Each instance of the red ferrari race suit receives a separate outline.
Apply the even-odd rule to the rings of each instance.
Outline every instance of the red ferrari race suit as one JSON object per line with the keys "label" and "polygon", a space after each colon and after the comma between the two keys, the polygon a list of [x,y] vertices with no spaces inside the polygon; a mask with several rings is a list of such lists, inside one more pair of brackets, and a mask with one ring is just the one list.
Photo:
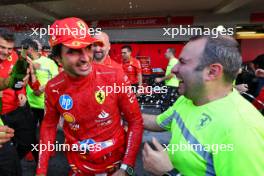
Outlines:
{"label": "red ferrari race suit", "polygon": [[[114,69],[103,65],[93,64],[91,72],[86,77],[73,78],[63,72],[49,82],[46,87],[46,97],[45,104],[46,108],[45,116],[43,120],[40,132],[40,145],[52,143],[53,145],[55,140],[57,124],[61,115],[65,121],[63,127],[65,138],[65,144],[69,144],[72,147],[83,143],[96,144],[95,150],[91,150],[87,153],[83,154],[85,152],[73,150],[66,151],[66,155],[69,163],[76,175],[92,175],[100,173],[111,173],[120,162],[133,166],[141,143],[143,130],[143,121],[137,100],[134,94],[129,92],[121,92],[117,90],[110,91],[112,87],[131,86],[127,76]],[[48,161],[50,157],[51,151],[45,150],[40,152],[37,174],[47,174]],[[120,122],[121,121],[120,112],[124,113],[125,118],[128,123],[128,131],[126,134]]]}

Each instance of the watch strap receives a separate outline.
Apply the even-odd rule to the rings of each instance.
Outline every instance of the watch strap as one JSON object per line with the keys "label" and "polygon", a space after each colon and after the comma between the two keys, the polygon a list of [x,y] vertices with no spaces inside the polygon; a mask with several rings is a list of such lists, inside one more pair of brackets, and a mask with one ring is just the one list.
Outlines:
{"label": "watch strap", "polygon": [[130,166],[126,164],[121,164],[120,169],[124,170],[129,176],[130,176],[134,175],[134,171],[133,167]]}
{"label": "watch strap", "polygon": [[174,168],[173,169],[169,171],[162,175],[165,176],[176,176],[180,173]]}

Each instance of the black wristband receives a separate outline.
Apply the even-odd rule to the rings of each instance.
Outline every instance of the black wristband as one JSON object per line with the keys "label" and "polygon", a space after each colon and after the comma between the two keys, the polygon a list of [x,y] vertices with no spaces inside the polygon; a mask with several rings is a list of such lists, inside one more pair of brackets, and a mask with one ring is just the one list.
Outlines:
{"label": "black wristband", "polygon": [[165,176],[177,176],[178,172],[179,173],[174,167],[173,169],[169,171],[162,175]]}

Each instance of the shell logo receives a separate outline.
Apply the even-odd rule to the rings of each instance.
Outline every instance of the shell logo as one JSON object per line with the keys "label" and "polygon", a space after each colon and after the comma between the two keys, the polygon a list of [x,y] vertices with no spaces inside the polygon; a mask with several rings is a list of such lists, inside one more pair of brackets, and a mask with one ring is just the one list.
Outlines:
{"label": "shell logo", "polygon": [[75,122],[75,119],[73,115],[67,112],[63,113],[63,118],[64,118],[66,122],[71,123]]}

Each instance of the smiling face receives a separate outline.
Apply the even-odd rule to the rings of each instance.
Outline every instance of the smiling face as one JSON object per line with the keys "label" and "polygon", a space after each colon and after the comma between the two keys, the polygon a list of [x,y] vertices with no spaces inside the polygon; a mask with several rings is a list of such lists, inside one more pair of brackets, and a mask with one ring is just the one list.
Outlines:
{"label": "smiling face", "polygon": [[93,57],[95,60],[95,61],[99,62],[103,60],[108,54],[110,49],[110,45],[109,38],[107,34],[103,32],[99,32],[101,33],[95,35],[94,38],[95,38],[99,41],[101,42],[95,42],[92,46]]}
{"label": "smiling face", "polygon": [[177,78],[181,79],[180,83],[180,87],[181,93],[190,99],[195,100],[201,96],[202,96],[205,86],[204,75],[205,69],[203,70],[197,70],[197,66],[199,65],[200,61],[200,56],[201,58],[206,43],[206,39],[198,39],[200,40],[192,41],[186,44],[181,53],[179,59],[179,63],[173,68],[172,72],[176,74]]}
{"label": "smiling face", "polygon": [[11,55],[13,49],[15,44],[14,43],[13,41],[8,41],[4,39],[1,37],[0,38],[0,60],[4,60],[9,56]]}
{"label": "smiling face", "polygon": [[91,53],[91,49],[88,47],[80,49],[72,49],[67,47],[63,45],[61,49],[61,62],[65,71],[70,75],[74,77],[83,76],[84,76],[88,75],[91,70],[91,57],[90,59]]}

